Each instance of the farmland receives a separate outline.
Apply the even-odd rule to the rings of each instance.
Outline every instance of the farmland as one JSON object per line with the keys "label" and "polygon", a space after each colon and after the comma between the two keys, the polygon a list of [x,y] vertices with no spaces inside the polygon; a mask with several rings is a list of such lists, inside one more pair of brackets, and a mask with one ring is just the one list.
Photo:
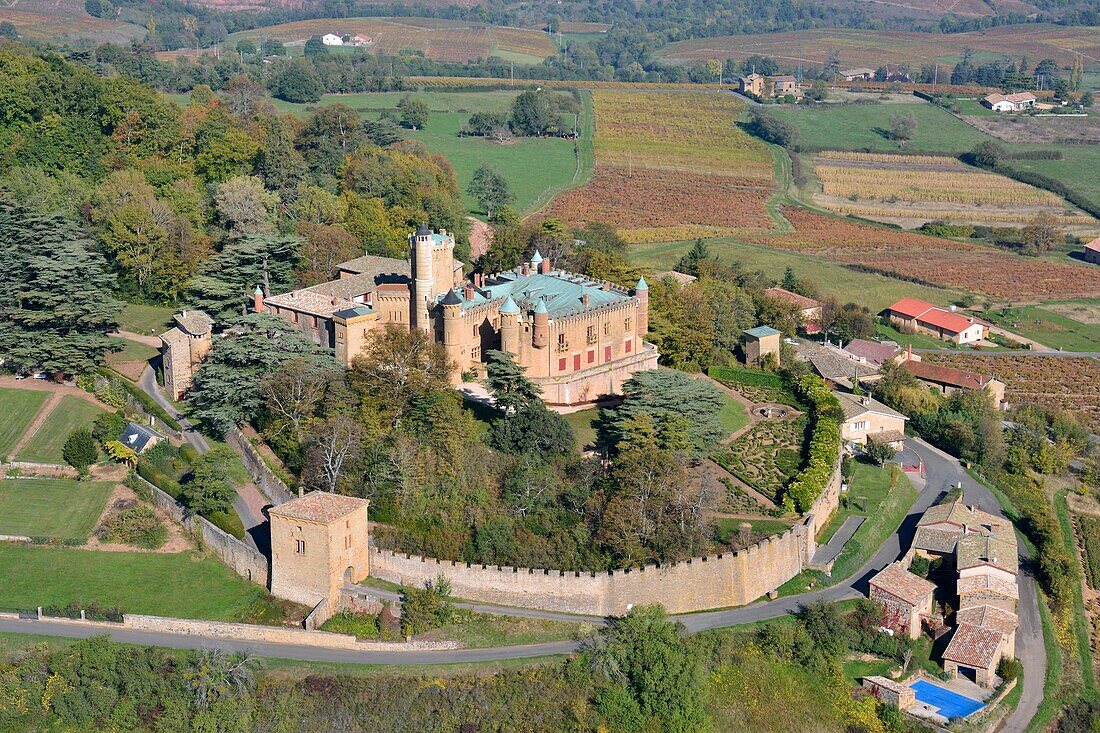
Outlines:
{"label": "farmland", "polygon": [[[773,57],[792,67],[799,59],[799,48],[805,65],[823,67],[831,50],[838,50],[842,67],[862,66],[875,67],[905,63],[915,67],[935,61],[953,65],[968,47],[980,58],[1007,55],[1017,60],[1023,56],[1033,59],[1052,58],[1061,66],[1072,65],[1074,52],[1080,53],[1087,59],[1100,60],[1100,35],[1096,28],[1038,25],[1002,26],[969,33],[939,34],[886,30],[824,29],[757,35],[744,35],[694,39],[672,43],[662,49],[659,54],[667,63],[690,63],[715,58],[741,60],[755,54]],[[980,1],[962,4],[989,10]],[[958,9],[941,11],[959,13]]]}
{"label": "farmland", "polygon": [[1022,226],[1040,212],[1052,213],[1059,225],[1070,231],[1089,234],[1099,231],[1100,222],[1071,206],[1050,192],[1027,185],[1006,177],[967,166],[955,158],[940,156],[908,156],[888,154],[826,151],[814,157],[814,172],[821,184],[821,191],[813,196],[814,202],[836,212],[912,227],[934,220],[993,226]]}
{"label": "farmland", "polygon": [[[1033,339],[1048,347],[1070,351],[1100,351],[1100,322],[1088,322],[1087,314],[1082,321],[1071,316],[1080,314],[1089,305],[1073,303],[1053,303],[1037,306],[1024,306],[990,310],[983,313],[983,317],[1022,336]],[[1097,310],[1098,306],[1092,304],[1091,309]]]}
{"label": "farmland", "polygon": [[67,5],[57,9],[29,9],[22,2],[16,7],[0,6],[0,22],[10,22],[22,37],[31,40],[72,41],[89,40],[98,43],[110,42],[124,44],[142,40],[146,34],[146,29],[138,25],[93,17],[84,12],[82,3],[79,7]]}
{"label": "farmland", "polygon": [[575,224],[599,219],[617,226],[627,241],[672,241],[699,236],[716,236],[737,229],[771,226],[765,207],[773,186],[773,159],[766,146],[742,132],[734,123],[744,106],[728,95],[649,93],[598,91],[593,93],[596,122],[594,148],[597,170],[592,182],[558,197],[545,212]]}
{"label": "farmland", "polygon": [[388,18],[359,17],[353,18],[305,20],[253,29],[231,35],[231,41],[243,38],[258,40],[262,38],[275,39],[292,46],[302,46],[311,36],[332,33],[343,35],[368,34],[374,43],[364,48],[338,47],[341,51],[367,51],[384,55],[396,55],[416,50],[431,60],[462,62],[498,55],[509,60],[527,63],[540,63],[545,58],[556,55],[558,49],[545,33],[535,30],[491,26],[486,24],[436,18]]}
{"label": "farmland", "polygon": [[1006,399],[1011,404],[1036,403],[1078,412],[1084,417],[1093,432],[1100,432],[1100,360],[1088,358],[1064,358],[1036,355],[1016,355],[926,354],[925,358],[931,362],[994,375],[1006,384]]}

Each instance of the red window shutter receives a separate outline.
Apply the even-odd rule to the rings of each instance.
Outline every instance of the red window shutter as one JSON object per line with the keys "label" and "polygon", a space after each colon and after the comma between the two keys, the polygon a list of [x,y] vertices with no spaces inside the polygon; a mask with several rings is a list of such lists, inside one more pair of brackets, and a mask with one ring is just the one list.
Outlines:
{"label": "red window shutter", "polygon": [[566,369],[567,362],[566,358],[559,358],[558,367],[559,371],[565,371]]}
{"label": "red window shutter", "polygon": [[631,353],[632,349],[632,341],[628,339],[628,340],[625,341],[625,352],[627,353]]}
{"label": "red window shutter", "polygon": [[587,353],[587,363],[592,364],[595,360],[595,349],[590,349]]}
{"label": "red window shutter", "polygon": [[573,370],[581,370],[581,358],[580,354],[575,354],[573,358]]}
{"label": "red window shutter", "polygon": [[611,361],[612,355],[612,347],[609,345],[604,347],[604,355],[605,363]]}

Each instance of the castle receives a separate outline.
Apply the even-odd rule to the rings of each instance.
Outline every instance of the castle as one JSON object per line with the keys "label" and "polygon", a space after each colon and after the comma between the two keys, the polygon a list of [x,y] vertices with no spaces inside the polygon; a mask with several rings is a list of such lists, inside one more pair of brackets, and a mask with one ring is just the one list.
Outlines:
{"label": "castle", "polygon": [[592,402],[604,395],[621,393],[621,386],[634,372],[657,368],[657,348],[644,340],[648,326],[648,288],[643,278],[632,291],[554,268],[537,251],[530,261],[506,272],[464,278],[461,263],[453,258],[455,239],[444,229],[434,232],[424,224],[409,237],[410,260],[365,256],[338,265],[339,279],[267,298],[258,287],[254,296],[253,310],[275,314],[295,325],[317,345],[333,348],[339,361],[349,366],[372,330],[392,324],[428,332],[445,350],[455,385],[480,368],[486,352],[497,349],[511,353],[550,404],[571,405]]}

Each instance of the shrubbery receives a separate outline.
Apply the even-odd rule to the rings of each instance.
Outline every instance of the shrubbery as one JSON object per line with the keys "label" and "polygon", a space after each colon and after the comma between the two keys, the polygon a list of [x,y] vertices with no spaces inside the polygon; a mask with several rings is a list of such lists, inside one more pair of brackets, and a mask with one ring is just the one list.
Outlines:
{"label": "shrubbery", "polygon": [[135,546],[147,549],[157,549],[163,546],[167,540],[168,534],[167,527],[163,525],[152,508],[146,505],[140,504],[112,516],[105,521],[103,529],[104,537],[107,541]]}
{"label": "shrubbery", "polygon": [[809,510],[813,503],[821,494],[828,484],[839,456],[840,442],[840,422],[842,415],[839,404],[823,380],[817,376],[807,374],[797,380],[795,390],[800,399],[810,405],[811,434],[804,467],[785,489],[783,503],[785,508],[803,513]]}

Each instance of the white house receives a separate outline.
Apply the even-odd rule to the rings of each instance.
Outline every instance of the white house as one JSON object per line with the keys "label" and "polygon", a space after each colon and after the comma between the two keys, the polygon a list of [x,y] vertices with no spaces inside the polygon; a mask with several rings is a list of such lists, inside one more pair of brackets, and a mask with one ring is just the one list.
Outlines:
{"label": "white house", "polygon": [[322,35],[322,43],[327,46],[343,46],[343,40],[341,36],[331,33]]}
{"label": "white house", "polygon": [[985,105],[994,111],[1001,112],[1014,112],[1034,108],[1036,104],[1037,99],[1034,94],[1027,92],[1019,92],[1017,93],[1005,95],[1001,94],[992,94],[987,96],[982,100]]}

